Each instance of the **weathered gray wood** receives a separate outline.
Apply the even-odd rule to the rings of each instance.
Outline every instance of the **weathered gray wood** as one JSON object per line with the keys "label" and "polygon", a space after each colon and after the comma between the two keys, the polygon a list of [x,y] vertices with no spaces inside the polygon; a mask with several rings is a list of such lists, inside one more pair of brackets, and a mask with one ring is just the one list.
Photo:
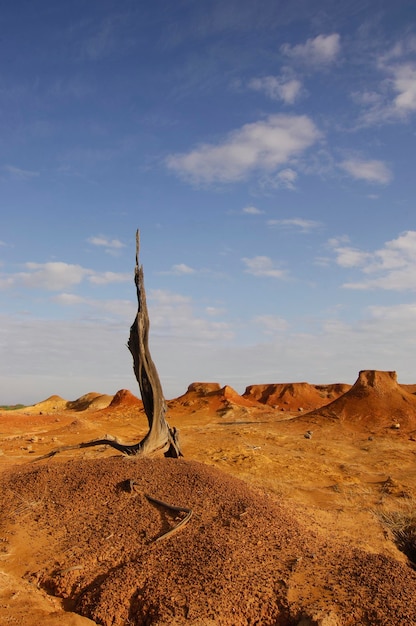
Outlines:
{"label": "weathered gray wood", "polygon": [[182,455],[179,444],[178,431],[174,428],[170,428],[165,416],[167,408],[158,373],[149,351],[149,329],[150,325],[145,293],[143,268],[139,264],[140,234],[137,229],[136,236],[136,250],[135,281],[138,305],[136,317],[130,329],[130,335],[127,345],[133,358],[133,368],[140,390],[145,412],[148,420],[149,430],[145,437],[138,443],[130,445],[121,443],[114,439],[106,438],[60,447],[35,460],[38,460],[51,457],[62,451],[104,445],[109,446],[127,455],[148,455],[166,448],[165,456],[177,458]]}
{"label": "weathered gray wood", "polygon": [[133,358],[133,369],[138,382],[145,411],[149,425],[149,432],[139,445],[141,454],[148,454],[169,445],[166,455],[176,457],[181,456],[178,440],[177,430],[170,428],[165,418],[167,407],[158,373],[150,353],[149,344],[149,329],[150,325],[145,292],[143,267],[139,265],[140,233],[136,231],[136,255],[135,278],[138,306],[136,317],[130,329],[130,334],[128,346]]}

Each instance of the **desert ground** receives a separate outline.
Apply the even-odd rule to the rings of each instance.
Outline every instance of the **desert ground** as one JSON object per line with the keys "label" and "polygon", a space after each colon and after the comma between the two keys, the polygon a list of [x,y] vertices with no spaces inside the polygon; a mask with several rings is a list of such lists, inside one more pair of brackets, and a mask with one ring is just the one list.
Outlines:
{"label": "desert ground", "polygon": [[416,625],[416,385],[401,385],[395,372],[363,370],[353,385],[338,384],[282,383],[251,385],[243,395],[220,383],[193,382],[181,397],[168,401],[167,422],[179,429],[184,458],[165,458],[162,451],[149,458],[129,458],[104,445],[64,451],[48,459],[38,459],[54,449],[110,435],[127,444],[139,441],[149,429],[142,403],[132,391],[121,390],[113,396],[92,392],[72,401],[55,395],[30,407],[0,411],[0,624],[25,626],[148,625],[301,626]]}

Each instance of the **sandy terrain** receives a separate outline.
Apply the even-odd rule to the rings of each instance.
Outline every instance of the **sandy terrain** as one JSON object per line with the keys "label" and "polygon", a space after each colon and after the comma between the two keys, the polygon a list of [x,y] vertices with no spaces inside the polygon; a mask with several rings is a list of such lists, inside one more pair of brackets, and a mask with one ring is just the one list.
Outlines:
{"label": "sandy terrain", "polygon": [[[149,459],[128,459],[103,446],[66,452],[44,461],[35,459],[57,447],[112,434],[125,443],[138,442],[148,429],[141,401],[124,389],[112,397],[93,392],[71,402],[56,395],[34,406],[0,413],[0,624],[58,626],[151,624],[343,626],[373,624],[389,626],[416,625],[416,463],[416,386],[399,384],[394,372],[363,371],[354,385],[313,385],[306,383],[251,385],[243,395],[216,383],[193,383],[184,395],[169,402],[169,425],[179,427],[184,458],[175,460],[156,455]],[[186,512],[173,511],[147,497],[192,510],[192,518],[170,537],[156,540],[184,519]]]}

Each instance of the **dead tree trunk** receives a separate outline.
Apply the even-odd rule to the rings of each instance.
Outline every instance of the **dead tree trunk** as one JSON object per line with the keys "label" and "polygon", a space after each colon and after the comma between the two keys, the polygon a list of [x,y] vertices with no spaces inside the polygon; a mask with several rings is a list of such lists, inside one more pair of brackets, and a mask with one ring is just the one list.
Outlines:
{"label": "dead tree trunk", "polygon": [[135,277],[138,305],[136,317],[130,329],[130,334],[127,346],[133,356],[133,369],[140,388],[143,403],[149,426],[148,434],[139,442],[131,445],[123,444],[112,438],[106,438],[60,447],[37,459],[47,458],[63,451],[101,445],[107,445],[127,455],[147,455],[166,448],[165,456],[176,458],[183,455],[179,446],[177,430],[169,426],[165,417],[167,408],[157,370],[151,356],[148,343],[150,325],[145,293],[143,268],[139,263],[140,236],[137,230],[136,235],[136,254]]}
{"label": "dead tree trunk", "polygon": [[136,236],[136,255],[135,278],[138,306],[136,317],[130,329],[130,334],[128,346],[133,358],[133,369],[138,382],[145,411],[149,425],[149,432],[139,444],[138,452],[142,454],[148,454],[165,447],[170,446],[164,456],[178,457],[182,455],[179,447],[177,431],[170,428],[165,418],[167,408],[157,370],[150,353],[148,342],[150,325],[145,292],[143,267],[139,263],[140,235],[138,230]]}

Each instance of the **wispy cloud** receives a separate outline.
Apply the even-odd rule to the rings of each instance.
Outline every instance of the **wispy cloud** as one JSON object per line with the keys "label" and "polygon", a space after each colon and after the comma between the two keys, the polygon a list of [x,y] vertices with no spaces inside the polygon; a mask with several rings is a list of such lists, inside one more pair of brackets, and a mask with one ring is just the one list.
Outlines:
{"label": "wispy cloud", "polygon": [[217,182],[230,183],[246,178],[255,171],[266,172],[273,172],[292,158],[302,153],[317,141],[320,136],[320,132],[310,118],[305,115],[300,116],[284,115],[272,115],[265,120],[245,125],[241,128],[232,132],[219,145],[204,144],[185,154],[174,154],[169,156],[166,161],[168,168],[187,179],[193,183],[210,183]]}
{"label": "wispy cloud", "polygon": [[94,246],[100,247],[104,248],[106,253],[114,255],[118,253],[121,249],[125,247],[124,243],[117,239],[109,239],[102,235],[97,236],[88,237],[87,242]]}
{"label": "wispy cloud", "polygon": [[396,43],[393,47],[379,55],[376,61],[376,69],[380,78],[377,83],[372,85],[369,89],[359,92],[354,92],[350,95],[354,101],[362,107],[360,125],[371,125],[391,122],[406,121],[416,110],[416,63],[415,59],[416,45],[416,37],[410,36]]}
{"label": "wispy cloud", "polygon": [[288,78],[270,75],[268,76],[254,78],[250,81],[248,86],[253,90],[261,92],[273,100],[282,101],[286,104],[294,104],[299,98],[302,92],[302,85],[301,81],[295,78]]}
{"label": "wispy cloud", "polygon": [[334,62],[338,56],[341,49],[340,36],[337,32],[329,35],[318,35],[317,37],[308,39],[305,43],[292,46],[289,44],[283,44],[280,49],[282,53],[293,60],[309,66],[322,67],[326,66]]}
{"label": "wispy cloud", "polygon": [[416,231],[406,231],[397,238],[387,242],[382,248],[373,252],[365,251],[346,245],[344,241],[334,239],[329,242],[336,256],[335,260],[338,265],[345,268],[356,268],[365,276],[364,280],[353,282],[344,283],[344,288],[365,290],[370,289],[380,289],[398,291],[416,291]]}
{"label": "wispy cloud", "polygon": [[358,158],[350,158],[339,163],[339,167],[342,169],[355,179],[362,180],[372,183],[387,184],[392,180],[393,175],[390,169],[381,160],[366,160]]}
{"label": "wispy cloud", "polygon": [[256,207],[252,206],[247,206],[242,209],[242,213],[250,215],[259,215],[264,213],[265,212],[261,210]]}
{"label": "wispy cloud", "polygon": [[396,66],[393,71],[393,88],[397,95],[394,97],[394,105],[397,111],[405,114],[412,111],[416,111],[416,63],[407,63],[405,64]]}
{"label": "wispy cloud", "polygon": [[275,266],[272,259],[266,256],[258,256],[250,258],[245,257],[241,259],[246,268],[244,272],[256,276],[262,276],[283,279],[287,277],[287,271]]}
{"label": "wispy cloud", "polygon": [[346,268],[359,267],[364,265],[371,257],[371,253],[365,252],[345,244],[350,240],[347,238],[331,238],[328,243],[330,247],[336,255],[336,263],[340,266]]}
{"label": "wispy cloud", "polygon": [[276,173],[272,178],[271,176],[264,178],[262,182],[273,188],[283,188],[293,190],[295,189],[295,183],[298,177],[297,172],[291,168],[286,168]]}
{"label": "wispy cloud", "polygon": [[301,218],[292,218],[290,219],[272,219],[267,221],[267,225],[271,227],[279,227],[289,229],[299,229],[301,233],[308,233],[322,225],[318,222]]}
{"label": "wispy cloud", "polygon": [[39,176],[40,174],[38,171],[22,169],[11,165],[4,165],[3,168],[9,175],[11,178],[22,181],[32,179]]}
{"label": "wispy cloud", "polygon": [[181,264],[176,264],[172,266],[172,268],[171,273],[172,273],[176,275],[188,275],[195,274],[196,270],[193,268],[184,263],[179,263]]}
{"label": "wispy cloud", "polygon": [[194,275],[205,270],[198,270],[184,263],[179,263],[171,266],[170,270],[160,271],[159,274],[163,275],[186,276]]}

